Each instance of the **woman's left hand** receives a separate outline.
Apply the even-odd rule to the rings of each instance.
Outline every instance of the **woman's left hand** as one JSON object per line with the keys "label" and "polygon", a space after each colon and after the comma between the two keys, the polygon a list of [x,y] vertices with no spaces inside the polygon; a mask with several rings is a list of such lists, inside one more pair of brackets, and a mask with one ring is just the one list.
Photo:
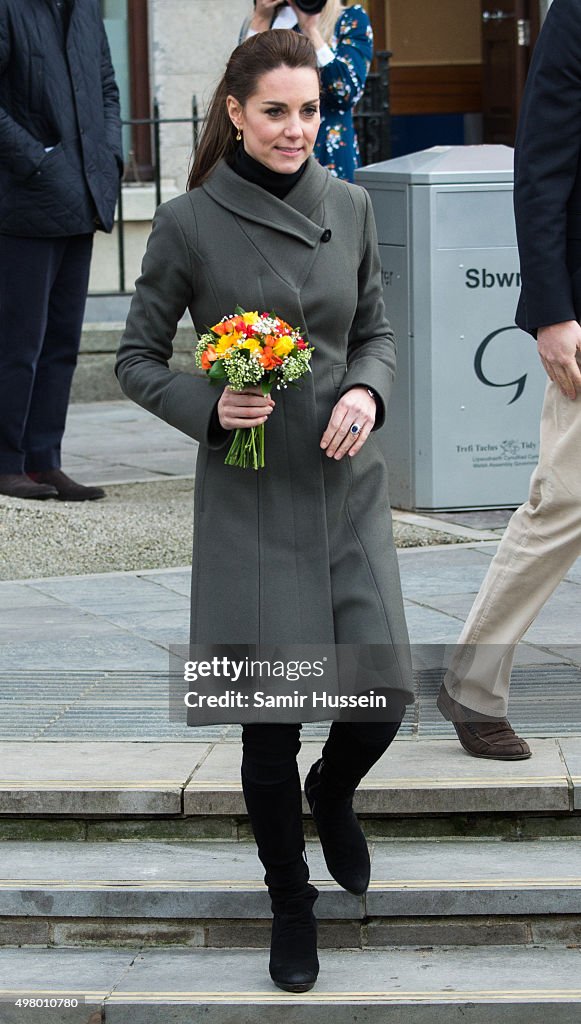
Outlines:
{"label": "woman's left hand", "polygon": [[[353,387],[342,396],[334,407],[329,422],[320,442],[321,448],[325,450],[327,456],[338,460],[347,454],[352,457],[357,454],[367,439],[375,423],[376,413],[376,402],[365,387]],[[350,432],[354,423],[361,429],[355,433]]]}

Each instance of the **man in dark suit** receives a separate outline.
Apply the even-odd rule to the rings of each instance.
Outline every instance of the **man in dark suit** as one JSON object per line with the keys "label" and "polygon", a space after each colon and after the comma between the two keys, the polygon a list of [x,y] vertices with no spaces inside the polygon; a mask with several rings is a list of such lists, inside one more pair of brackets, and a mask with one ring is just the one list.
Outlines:
{"label": "man in dark suit", "polygon": [[73,373],[77,358],[88,283],[93,236],[97,228],[111,232],[120,174],[123,166],[119,99],[98,0],[0,0],[0,494],[24,498],[57,498],[76,501],[104,497],[104,490],[75,483],[60,470],[60,452]]}
{"label": "man in dark suit", "polygon": [[549,379],[542,413],[539,463],[531,479],[529,500],[513,515],[464,627],[437,703],[444,716],[453,722],[463,747],[474,756],[511,760],[530,757],[529,745],[515,734],[506,717],[511,670],[516,645],[576,558],[581,554],[581,302],[581,0],[554,0],[537,42],[523,100],[515,151],[515,210],[522,281],[516,324],[536,338],[539,354]]}

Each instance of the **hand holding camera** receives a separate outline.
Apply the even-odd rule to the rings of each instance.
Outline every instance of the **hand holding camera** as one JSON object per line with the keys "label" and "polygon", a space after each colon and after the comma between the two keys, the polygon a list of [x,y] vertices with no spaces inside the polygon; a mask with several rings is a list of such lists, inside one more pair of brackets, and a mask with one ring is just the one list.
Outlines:
{"label": "hand holding camera", "polygon": [[269,30],[277,9],[281,7],[281,0],[255,0],[255,9],[252,21],[252,27],[255,32]]}
{"label": "hand holding camera", "polygon": [[319,31],[320,13],[325,5],[326,0],[322,3],[318,0],[288,0],[288,5],[292,8],[295,13],[299,27],[302,33],[308,37],[316,49],[324,45],[324,40]]}
{"label": "hand holding camera", "polygon": [[287,6],[287,2],[296,11],[306,15],[317,15],[322,11],[326,4],[326,0],[254,0],[255,12],[260,18],[271,18],[276,8]]}

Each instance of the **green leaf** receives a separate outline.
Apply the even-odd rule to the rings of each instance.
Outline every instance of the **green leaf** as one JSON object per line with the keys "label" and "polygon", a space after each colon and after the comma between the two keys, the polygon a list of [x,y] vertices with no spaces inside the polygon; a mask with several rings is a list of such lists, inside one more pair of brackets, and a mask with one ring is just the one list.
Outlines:
{"label": "green leaf", "polygon": [[235,315],[241,316],[245,314],[247,311],[240,306],[238,304],[235,308]]}
{"label": "green leaf", "polygon": [[212,380],[221,380],[226,378],[226,374],[224,366],[222,360],[216,360],[212,365],[212,366],[208,373],[208,377]]}

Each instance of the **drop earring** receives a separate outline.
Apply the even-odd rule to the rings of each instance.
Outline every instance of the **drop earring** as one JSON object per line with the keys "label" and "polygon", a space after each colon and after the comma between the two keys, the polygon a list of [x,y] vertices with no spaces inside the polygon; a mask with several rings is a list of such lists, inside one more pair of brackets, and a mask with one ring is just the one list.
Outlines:
{"label": "drop earring", "polygon": [[241,141],[242,137],[242,132],[240,127],[239,126],[237,132],[236,137],[236,141]]}

